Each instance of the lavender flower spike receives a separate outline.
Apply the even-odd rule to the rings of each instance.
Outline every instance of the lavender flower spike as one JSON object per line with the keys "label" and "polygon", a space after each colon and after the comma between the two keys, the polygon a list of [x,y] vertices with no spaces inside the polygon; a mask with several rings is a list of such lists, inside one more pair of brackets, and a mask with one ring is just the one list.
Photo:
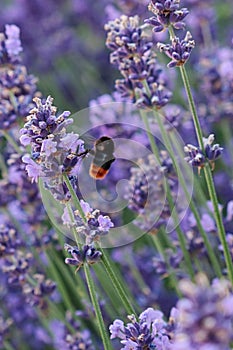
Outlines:
{"label": "lavender flower spike", "polygon": [[7,25],[5,26],[5,30],[7,37],[6,41],[5,39],[5,44],[7,52],[10,58],[13,59],[18,56],[21,51],[23,51],[21,44],[20,38],[19,37],[20,33],[20,29],[15,25]]}
{"label": "lavender flower spike", "polygon": [[152,0],[148,6],[149,11],[156,15],[144,21],[150,24],[155,28],[152,29],[156,32],[160,32],[164,30],[171,25],[176,29],[184,29],[185,25],[183,19],[187,16],[189,12],[187,8],[183,8],[179,9],[180,0]]}
{"label": "lavender flower spike", "polygon": [[[171,349],[172,341],[168,330],[172,321],[172,326],[174,326],[174,319],[172,316],[167,324],[163,319],[163,313],[157,310],[151,309],[153,308],[148,308],[140,314],[138,322],[135,316],[133,315],[128,316],[130,322],[125,326],[121,320],[118,319],[117,318],[109,328],[111,335],[111,339],[119,338],[121,343],[125,346],[120,349],[130,349],[134,350],[141,349],[158,349],[169,350]],[[175,314],[174,309],[172,309],[171,316]]]}
{"label": "lavender flower spike", "polygon": [[66,130],[67,126],[73,122],[72,118],[68,118],[71,112],[65,111],[59,116],[56,115],[56,108],[53,104],[53,98],[48,96],[45,102],[38,98],[32,99],[37,106],[31,110],[23,129],[21,129],[21,134],[20,141],[24,146],[31,145],[32,153],[31,159],[23,157],[23,160],[27,165],[26,169],[31,180],[37,181],[39,176],[43,176],[44,184],[46,188],[50,190],[55,198],[60,201],[66,201],[70,199],[70,195],[66,186],[63,180],[63,174],[75,175],[82,158],[79,154],[83,154],[84,150],[84,144],[83,140],[79,139],[79,135],[72,132],[67,134]]}
{"label": "lavender flower spike", "polygon": [[215,160],[221,156],[223,149],[219,144],[216,144],[212,145],[214,141],[214,134],[211,134],[207,137],[209,138],[203,138],[205,150],[206,156],[210,163],[212,167],[213,170],[215,165]]}
{"label": "lavender flower spike", "polygon": [[69,227],[75,227],[78,234],[83,236],[87,245],[92,246],[93,242],[98,241],[103,236],[107,235],[109,231],[114,225],[109,217],[110,216],[105,216],[101,215],[99,209],[92,209],[89,204],[81,200],[80,203],[85,215],[87,223],[84,223],[82,219],[78,210],[73,211],[73,218],[71,222],[70,216],[68,212],[67,207],[65,207],[64,212],[62,216],[63,223]]}
{"label": "lavender flower spike", "polygon": [[84,245],[80,250],[77,246],[73,247],[67,244],[65,244],[64,248],[68,253],[72,255],[72,257],[70,258],[66,258],[65,261],[66,264],[77,266],[76,271],[75,271],[76,273],[85,262],[90,265],[91,265],[99,261],[102,255],[102,253],[94,248],[93,246],[89,245]]}
{"label": "lavender flower spike", "polygon": [[199,168],[199,170],[204,167],[206,161],[209,161],[213,171],[215,164],[215,160],[221,156],[223,149],[219,144],[216,144],[212,145],[214,141],[214,134],[210,134],[207,138],[203,138],[204,148],[204,152],[203,152],[197,147],[193,145],[189,144],[184,147],[184,151],[188,153],[188,157],[184,158],[193,166]]}
{"label": "lavender flower spike", "polygon": [[185,160],[193,166],[195,167],[202,168],[204,167],[205,161],[205,157],[201,150],[197,147],[191,144],[187,144],[184,148],[184,151],[188,153],[188,157],[185,158]]}
{"label": "lavender flower spike", "polygon": [[178,301],[177,308],[179,313],[178,320],[178,327],[172,349],[175,350],[187,350],[185,349],[199,350],[216,349],[227,350],[231,349],[230,344],[233,339],[232,329],[233,307],[233,295],[230,289],[230,283],[226,280],[214,280],[211,286],[209,285],[207,277],[200,273],[196,278],[197,285],[187,280],[182,280],[180,283],[180,288],[184,298]]}
{"label": "lavender flower spike", "polygon": [[165,52],[165,53],[171,60],[168,64],[169,68],[177,66],[181,66],[185,64],[189,58],[192,50],[195,46],[195,42],[192,39],[191,33],[187,32],[185,36],[181,41],[178,37],[173,38],[172,41],[172,45],[168,44],[158,43],[157,45],[161,52]]}

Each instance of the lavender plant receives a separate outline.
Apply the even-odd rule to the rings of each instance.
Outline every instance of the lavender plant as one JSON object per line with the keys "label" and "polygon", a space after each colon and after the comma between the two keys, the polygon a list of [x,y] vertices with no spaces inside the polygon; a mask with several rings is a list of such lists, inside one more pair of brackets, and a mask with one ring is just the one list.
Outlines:
{"label": "lavender plant", "polygon": [[[46,9],[38,2],[32,4],[24,0],[5,5],[5,17],[20,26],[8,23],[0,37],[0,207],[0,273],[2,306],[0,316],[0,348],[8,350],[17,349],[104,349],[167,350],[172,349],[231,350],[233,345],[232,332],[233,319],[232,306],[233,258],[232,193],[232,131],[230,119],[232,112],[232,29],[230,4],[212,0],[205,4],[197,0],[167,0],[102,2],[93,4],[70,1],[66,3],[49,1]],[[88,145],[81,133],[83,124],[88,125],[91,132],[97,139],[103,135],[113,138],[115,159],[123,153],[127,160],[117,158],[103,181],[97,180],[94,192],[84,164],[97,161],[95,146]],[[38,93],[36,78],[28,73],[23,63],[20,33],[31,51],[24,51],[29,70],[36,69],[43,80]],[[117,194],[124,206],[120,212],[109,198],[103,207],[98,200],[99,192],[103,198],[106,193]],[[86,104],[90,98],[88,113],[84,113],[85,121],[79,114],[71,116],[67,109]],[[104,44],[104,29],[107,33],[106,45],[111,52],[108,66]],[[52,65],[57,72],[56,85],[51,84]],[[112,92],[107,85],[115,79],[116,92]],[[38,52],[43,63],[43,72],[35,57]],[[132,145],[140,144],[145,152],[141,155],[138,147],[127,149]],[[125,236],[129,234],[130,243],[123,247]],[[103,249],[106,238],[112,249]],[[127,179],[119,192],[117,183]],[[110,64],[120,73],[120,78],[111,70]],[[104,168],[105,155],[101,154],[104,162],[96,164]],[[86,200],[86,189],[93,192]],[[51,95],[55,97],[58,108],[54,106]],[[177,134],[184,140],[183,144],[177,139]],[[35,29],[28,32],[28,26]]]}

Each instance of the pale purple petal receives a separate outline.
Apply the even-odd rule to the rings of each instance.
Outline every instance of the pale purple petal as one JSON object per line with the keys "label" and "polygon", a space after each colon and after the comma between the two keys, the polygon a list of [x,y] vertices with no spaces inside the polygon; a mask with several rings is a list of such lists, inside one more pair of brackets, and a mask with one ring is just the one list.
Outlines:
{"label": "pale purple petal", "polygon": [[26,166],[26,170],[28,174],[29,177],[31,178],[32,182],[38,182],[38,178],[41,176],[43,176],[43,173],[39,165],[32,160],[28,155],[26,155],[22,157],[22,161],[27,164]]}
{"label": "pale purple petal", "polygon": [[109,217],[107,216],[100,215],[98,218],[99,228],[100,230],[107,231],[112,227],[114,226],[114,225]]}
{"label": "pale purple petal", "polygon": [[20,29],[15,25],[7,25],[5,26],[5,30],[7,37],[7,38],[5,41],[6,48],[9,56],[12,57],[16,56],[23,50],[21,44],[20,38],[19,37],[20,33]]}
{"label": "pale purple petal", "polygon": [[232,221],[233,217],[233,200],[232,200],[228,202],[227,207],[227,213],[226,220],[228,221]]}
{"label": "pale purple petal", "polygon": [[216,226],[214,221],[209,214],[203,214],[202,219],[201,217],[201,222],[203,227],[206,232],[216,231],[214,230],[216,230]]}
{"label": "pale purple petal", "polygon": [[92,212],[93,209],[92,209],[88,203],[82,200],[81,199],[80,204],[85,215],[87,215],[87,214]]}
{"label": "pale purple petal", "polygon": [[118,338],[123,339],[125,339],[124,330],[124,324],[122,320],[116,319],[113,323],[113,324],[109,326],[109,328],[111,335],[110,339]]}
{"label": "pale purple petal", "polygon": [[56,145],[57,147],[57,142],[52,141],[52,139],[47,139],[43,141],[42,144],[41,148],[41,152],[44,152],[47,157],[48,157],[52,154],[56,152],[57,150]]}
{"label": "pale purple petal", "polygon": [[154,310],[153,308],[149,308],[140,314],[139,319],[147,324],[148,327],[150,327],[151,323],[155,321],[156,320],[161,320],[163,318],[163,314],[162,312],[158,310]]}
{"label": "pale purple petal", "polygon": [[24,134],[25,135],[21,135],[20,138],[20,143],[24,146],[30,145],[31,139],[28,135]]}

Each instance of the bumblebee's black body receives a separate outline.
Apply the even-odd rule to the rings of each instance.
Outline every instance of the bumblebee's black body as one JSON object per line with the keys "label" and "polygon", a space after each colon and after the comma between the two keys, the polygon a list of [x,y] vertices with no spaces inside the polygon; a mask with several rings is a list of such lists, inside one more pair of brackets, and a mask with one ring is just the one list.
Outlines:
{"label": "bumblebee's black body", "polygon": [[102,136],[102,137],[98,139],[95,143],[94,150],[91,152],[94,156],[94,158],[89,171],[90,176],[96,179],[100,179],[100,180],[104,179],[108,172],[111,166],[111,165],[115,160],[114,153],[113,155],[114,149],[114,143],[112,139],[106,136]]}

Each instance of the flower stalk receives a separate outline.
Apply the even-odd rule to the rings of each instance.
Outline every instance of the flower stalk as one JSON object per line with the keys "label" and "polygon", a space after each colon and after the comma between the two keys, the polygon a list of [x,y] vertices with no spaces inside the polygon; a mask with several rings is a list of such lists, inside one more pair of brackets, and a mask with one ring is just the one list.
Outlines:
{"label": "flower stalk", "polygon": [[[207,186],[211,201],[213,205],[215,219],[218,230],[218,234],[224,251],[224,255],[228,272],[228,275],[231,282],[233,285],[233,266],[229,249],[226,239],[226,235],[223,223],[221,214],[219,208],[217,196],[213,179],[209,164],[204,167],[204,173]],[[179,68],[188,99],[191,113],[192,115],[196,133],[199,145],[202,151],[204,149],[203,136],[196,109],[194,100],[192,94],[188,76],[186,70],[184,66],[180,66]]]}
{"label": "flower stalk", "polygon": [[109,336],[106,330],[106,329],[101,311],[97,298],[94,283],[91,275],[89,265],[85,262],[84,267],[85,275],[90,295],[92,303],[94,307],[99,328],[104,347],[105,350],[111,350],[112,348],[109,338]]}

